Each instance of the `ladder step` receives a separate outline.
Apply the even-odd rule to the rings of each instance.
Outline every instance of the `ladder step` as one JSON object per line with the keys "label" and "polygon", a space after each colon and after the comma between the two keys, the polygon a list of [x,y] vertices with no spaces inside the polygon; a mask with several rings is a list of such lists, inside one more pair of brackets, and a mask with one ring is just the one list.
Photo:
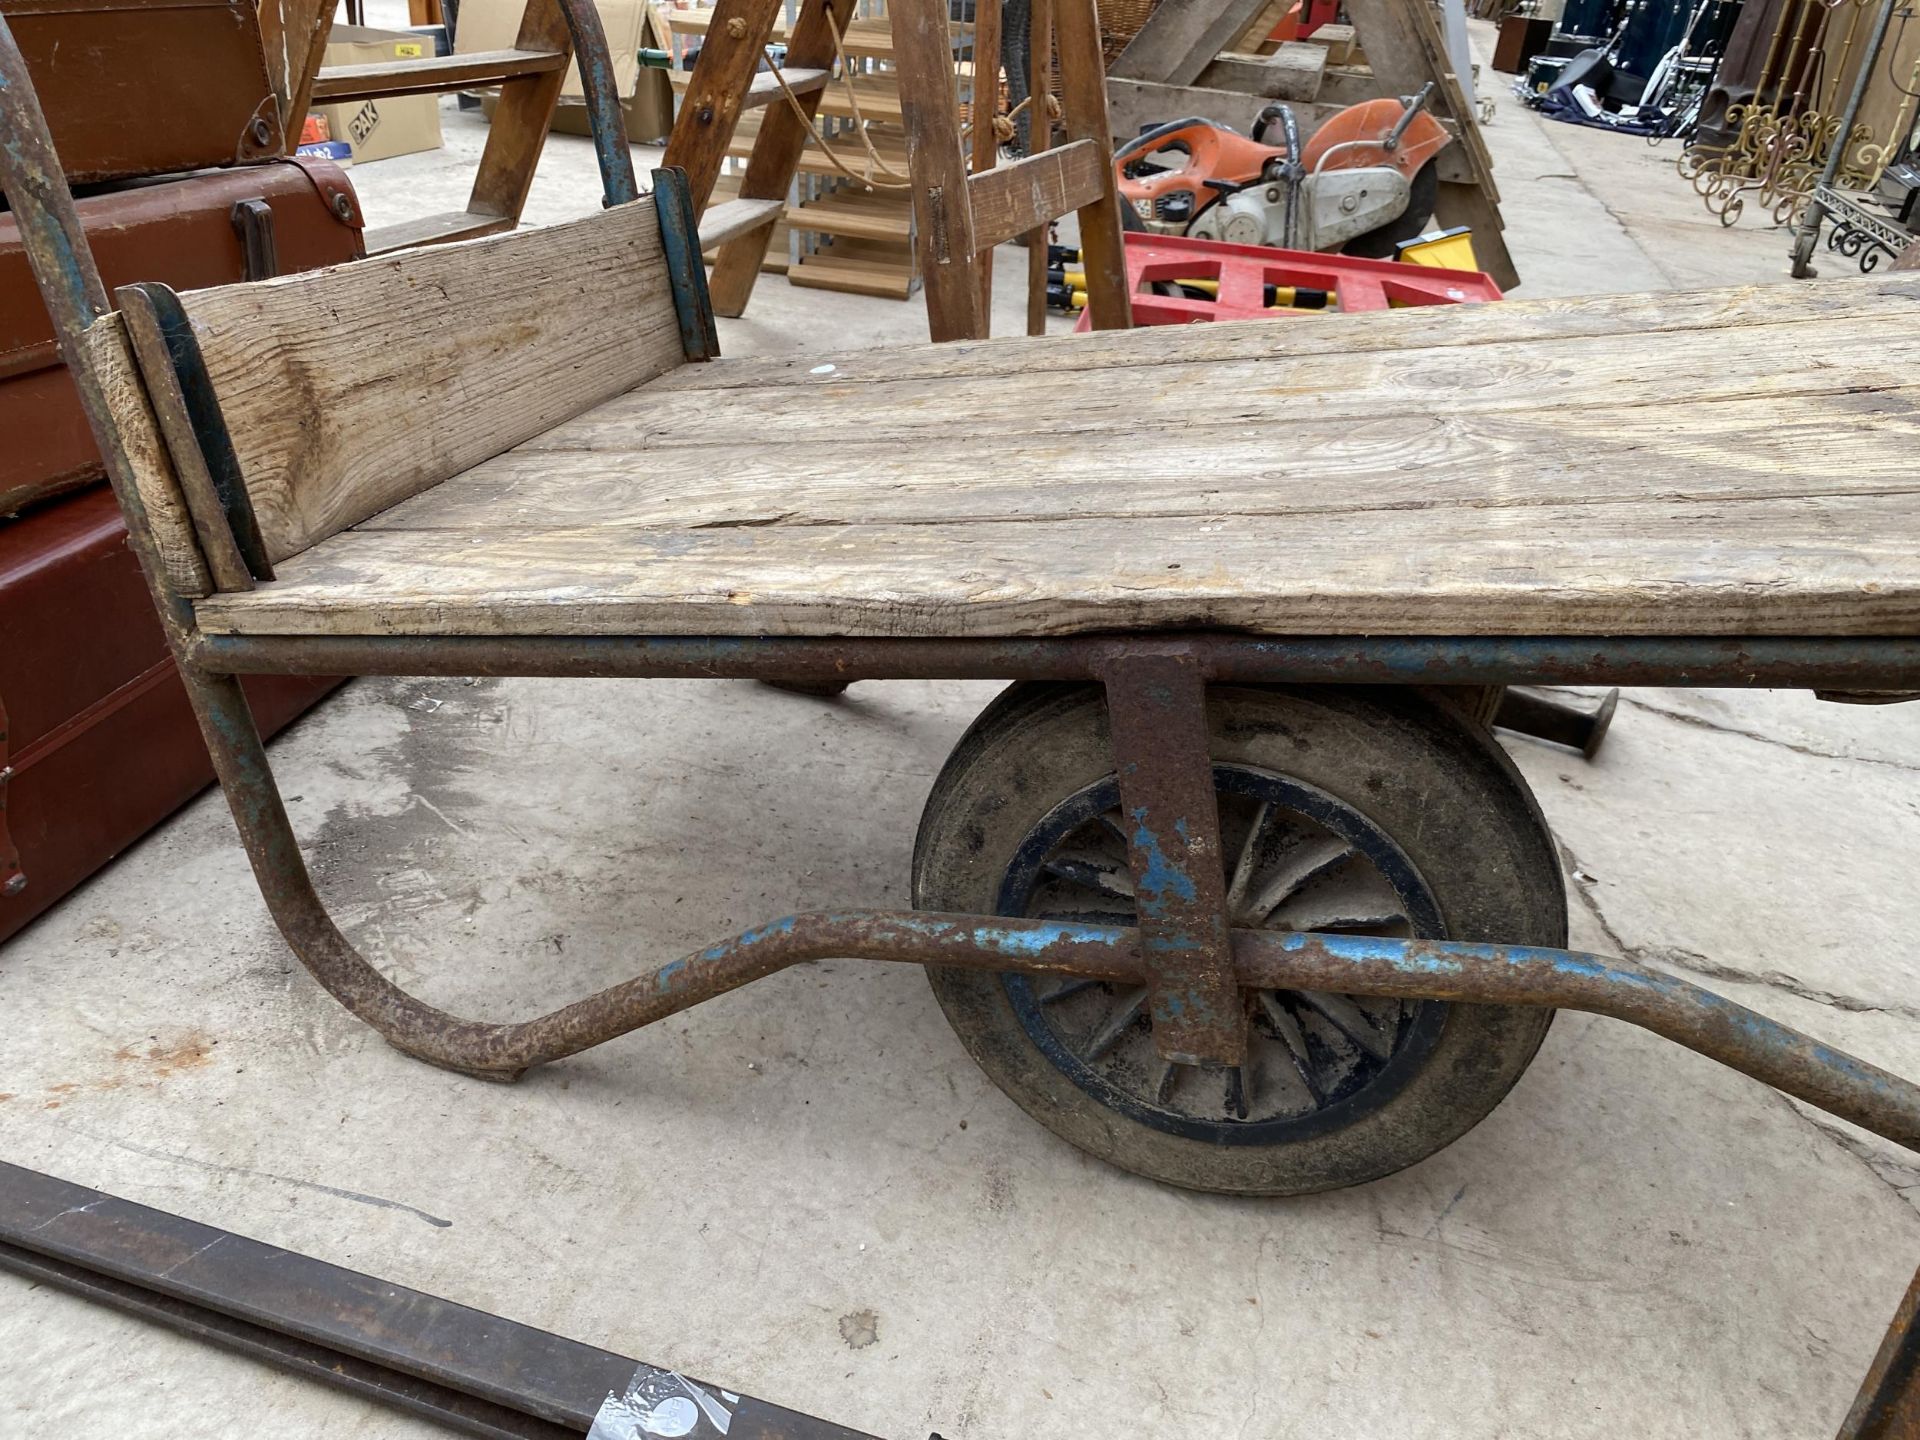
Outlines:
{"label": "ladder step", "polygon": [[513,229],[516,223],[512,217],[456,210],[365,231],[364,242],[369,256],[420,246],[481,237]]}
{"label": "ladder step", "polygon": [[703,250],[710,249],[738,236],[756,229],[780,217],[787,207],[783,199],[734,199],[710,206],[701,218],[698,229],[699,242]]}
{"label": "ladder step", "polygon": [[[742,112],[779,101],[783,94],[779,82],[771,71],[760,71],[755,74],[741,103]],[[788,85],[796,95],[804,95],[823,89],[831,78],[830,70],[795,68],[784,71]],[[674,87],[683,92],[689,88],[692,77],[691,71],[678,70],[670,72]]]}
{"label": "ladder step", "polygon": [[501,83],[513,79],[563,69],[570,58],[561,51],[498,50],[412,60],[321,68],[312,89],[314,103],[332,103],[405,94],[447,92]]}

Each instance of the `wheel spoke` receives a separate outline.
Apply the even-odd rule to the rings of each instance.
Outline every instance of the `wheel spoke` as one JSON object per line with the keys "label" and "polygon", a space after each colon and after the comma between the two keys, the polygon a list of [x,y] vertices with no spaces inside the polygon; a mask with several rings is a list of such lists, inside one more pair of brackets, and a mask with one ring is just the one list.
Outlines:
{"label": "wheel spoke", "polygon": [[1303,844],[1283,858],[1279,868],[1261,887],[1236,920],[1249,929],[1264,924],[1274,911],[1308,882],[1343,863],[1355,854],[1354,847],[1338,837],[1329,837],[1323,840]]}
{"label": "wheel spoke", "polygon": [[1335,907],[1298,916],[1285,928],[1297,931],[1374,931],[1407,921],[1402,911],[1349,905]]}
{"label": "wheel spoke", "polygon": [[1325,1105],[1325,1095],[1315,1078],[1305,1038],[1297,1019],[1283,1004],[1275,991],[1260,991],[1258,997],[1264,1011],[1287,1052],[1293,1069],[1303,1084],[1314,1108]]}
{"label": "wheel spoke", "polygon": [[1348,997],[1328,992],[1300,990],[1294,992],[1302,1002],[1321,1016],[1373,1058],[1384,1061],[1392,1054],[1392,1038],[1383,1036],[1370,1018]]}
{"label": "wheel spoke", "polygon": [[1100,1059],[1114,1047],[1145,1010],[1149,994],[1148,986],[1138,986],[1118,995],[1119,1006],[1089,1042],[1084,1057],[1089,1061]]}
{"label": "wheel spoke", "polygon": [[1244,1120],[1248,1118],[1251,1101],[1251,1088],[1248,1078],[1248,1066],[1228,1067],[1226,1078],[1226,1102],[1229,1113],[1236,1119]]}
{"label": "wheel spoke", "polygon": [[1039,1003],[1044,1005],[1055,1004],[1106,982],[1094,979],[1082,978],[1064,980],[1052,990],[1039,998]]}
{"label": "wheel spoke", "polygon": [[1123,864],[1084,852],[1064,852],[1046,861],[1044,868],[1046,873],[1109,898],[1134,899],[1133,881]]}
{"label": "wheel spoke", "polygon": [[1229,916],[1236,914],[1244,900],[1246,891],[1251,882],[1258,853],[1273,817],[1273,808],[1271,802],[1262,801],[1238,855],[1227,893],[1225,907]]}
{"label": "wheel spoke", "polygon": [[1155,1086],[1155,1098],[1157,1103],[1163,1106],[1170,1105],[1181,1067],[1174,1061],[1162,1061],[1162,1069]]}
{"label": "wheel spoke", "polygon": [[1079,924],[1119,927],[1128,927],[1136,924],[1136,915],[1130,911],[1087,909],[1068,901],[1056,898],[1052,903],[1030,907],[1029,917]]}

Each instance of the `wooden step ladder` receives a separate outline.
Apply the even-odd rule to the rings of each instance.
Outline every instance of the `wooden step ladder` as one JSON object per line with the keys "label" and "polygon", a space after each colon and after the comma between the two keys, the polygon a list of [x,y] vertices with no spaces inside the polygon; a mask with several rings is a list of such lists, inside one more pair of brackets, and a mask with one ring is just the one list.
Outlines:
{"label": "wooden step ladder", "polygon": [[[300,81],[287,89],[288,135],[297,136],[309,105],[345,103],[407,95],[447,93],[497,85],[501,93],[466,209],[367,230],[365,240],[368,255],[509,231],[518,224],[569,65],[577,55],[610,204],[619,189],[614,177],[631,170],[606,41],[591,0],[528,0],[513,49],[327,68],[319,64],[331,25],[331,6],[318,14]],[[312,0],[287,0],[288,33],[292,35],[294,5]]]}
{"label": "wooden step ladder", "polygon": [[[716,253],[709,286],[714,313],[735,318],[743,313],[764,262],[774,226],[782,218],[823,91],[832,78],[837,38],[853,16],[856,0],[801,0],[786,45],[783,73],[805,118],[788,102],[778,78],[758,69],[784,11],[782,0],[718,0],[677,114],[662,164],[685,171],[703,252]],[[772,105],[761,123],[735,198],[708,207],[737,124],[745,111]]]}

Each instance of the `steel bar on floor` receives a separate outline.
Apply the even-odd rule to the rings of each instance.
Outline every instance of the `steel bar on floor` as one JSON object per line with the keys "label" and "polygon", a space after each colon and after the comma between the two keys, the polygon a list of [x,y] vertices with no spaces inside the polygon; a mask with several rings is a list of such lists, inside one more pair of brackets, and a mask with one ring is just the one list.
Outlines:
{"label": "steel bar on floor", "polygon": [[[627,1408],[673,1405],[674,1434],[698,1440],[866,1440],[873,1437],[595,1347],[31,1170],[0,1162],[0,1267],[471,1435],[510,1440],[547,1440],[587,1434],[610,1397],[633,1397]],[[648,1432],[616,1422],[600,1431],[625,1437]]]}

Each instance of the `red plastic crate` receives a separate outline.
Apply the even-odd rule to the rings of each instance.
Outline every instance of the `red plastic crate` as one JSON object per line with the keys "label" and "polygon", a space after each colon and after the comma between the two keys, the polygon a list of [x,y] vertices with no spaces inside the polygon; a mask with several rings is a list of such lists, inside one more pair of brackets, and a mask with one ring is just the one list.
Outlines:
{"label": "red plastic crate", "polygon": [[[1286,318],[1300,314],[1353,313],[1382,310],[1391,307],[1483,303],[1503,299],[1498,286],[1485,273],[1440,269],[1406,263],[1226,243],[1194,238],[1129,232],[1122,237],[1136,326],[1194,323],[1198,321]],[[1328,290],[1336,297],[1328,312],[1267,308],[1263,296],[1267,285]],[[1150,293],[1154,282],[1196,279],[1219,281],[1217,299],[1174,298]],[[1084,311],[1076,329],[1089,330],[1091,321]]]}

